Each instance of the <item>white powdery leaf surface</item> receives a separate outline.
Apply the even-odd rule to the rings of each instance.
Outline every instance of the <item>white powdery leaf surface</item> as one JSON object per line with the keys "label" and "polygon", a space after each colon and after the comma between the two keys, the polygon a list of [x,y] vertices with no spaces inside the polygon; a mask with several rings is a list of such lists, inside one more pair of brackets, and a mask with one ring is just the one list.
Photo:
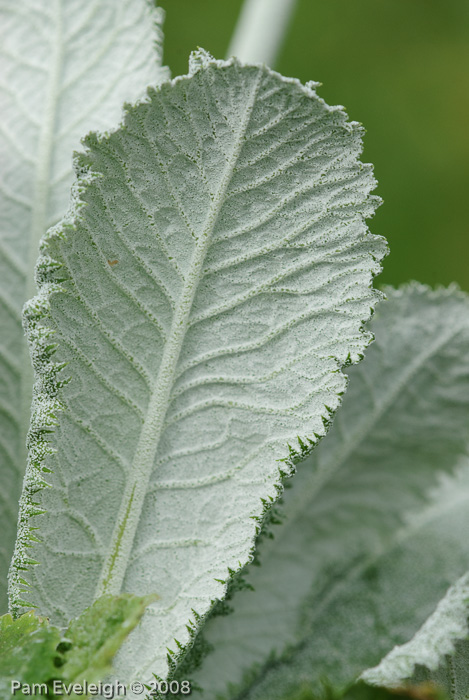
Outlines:
{"label": "white powdery leaf surface", "polygon": [[455,642],[466,638],[469,634],[468,618],[469,614],[469,573],[464,575],[450,588],[433,613],[410,641],[405,644],[394,647],[384,659],[376,667],[369,669],[362,674],[361,678],[371,684],[392,687],[396,687],[412,677],[416,666],[420,665],[432,670],[437,670],[445,655],[451,655],[455,650]]}
{"label": "white powdery leaf surface", "polygon": [[17,506],[26,464],[26,434],[29,426],[32,382],[29,354],[23,335],[21,312],[24,302],[35,293],[34,272],[40,237],[67,211],[73,179],[72,152],[80,146],[80,138],[91,130],[104,130],[117,126],[122,115],[122,102],[138,100],[149,83],[154,84],[167,75],[161,67],[161,11],[144,0],[0,0],[0,158],[2,165],[0,176],[0,381],[0,466],[2,481],[0,497],[0,607],[6,607],[6,577],[16,537]]}
{"label": "white powdery leaf surface", "polygon": [[[80,612],[97,594],[120,591],[159,594],[119,658],[118,677],[143,679],[167,673],[167,647],[189,641],[188,623],[207,613],[215,599],[223,596],[230,571],[249,561],[260,517],[281,486],[280,468],[289,473],[297,452],[308,453],[339,403],[347,381],[339,368],[360,358],[372,335],[362,329],[380,295],[370,287],[386,249],[383,239],[370,235],[363,220],[376,206],[372,168],[359,162],[362,129],[337,108],[328,107],[311,89],[260,66],[242,66],[235,60],[220,63],[200,52],[191,59],[192,73],[149,92],[148,101],[128,110],[123,127],[104,138],[90,136],[77,164],[82,176],[75,188],[75,201],[67,219],[49,233],[37,271],[41,294],[28,305],[26,321],[37,377],[28,471],[21,511],[22,526],[11,577],[14,609],[33,604],[59,625]],[[41,490],[42,479],[53,487]],[[55,424],[52,435],[42,432]]]}

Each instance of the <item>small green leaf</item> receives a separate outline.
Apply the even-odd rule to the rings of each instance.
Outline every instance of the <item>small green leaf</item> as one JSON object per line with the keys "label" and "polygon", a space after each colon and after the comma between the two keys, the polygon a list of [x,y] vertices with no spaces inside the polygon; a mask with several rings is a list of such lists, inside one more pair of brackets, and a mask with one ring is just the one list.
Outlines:
{"label": "small green leaf", "polygon": [[[11,696],[11,681],[17,681],[24,684],[45,683],[56,676],[57,672],[56,662],[60,660],[60,656],[57,652],[57,647],[61,639],[61,634],[58,629],[49,625],[47,619],[36,616],[31,610],[14,621],[9,613],[0,618],[0,697],[5,699]],[[18,693],[17,697],[23,697]]]}
{"label": "small green leaf", "polygon": [[71,644],[70,650],[65,653],[65,662],[61,669],[61,676],[66,680],[72,682],[79,682],[85,680],[92,682],[103,678],[110,668],[112,660],[126,638],[135,627],[142,617],[147,606],[159,598],[156,594],[139,598],[126,593],[119,596],[104,595],[100,598],[77,619],[71,622],[64,638],[67,643]]}
{"label": "small green leaf", "polygon": [[[15,620],[8,614],[0,618],[0,697],[5,699],[11,697],[12,681],[31,688],[35,684],[45,684],[49,690],[49,697],[55,697],[51,689],[54,679],[66,685],[75,684],[83,686],[85,681],[89,684],[105,679],[111,670],[113,658],[127,637],[139,622],[148,604],[155,601],[156,596],[137,597],[126,594],[118,596],[104,596],[99,599],[77,619],[72,621],[65,633],[50,625],[48,620],[38,616],[31,610]],[[24,694],[17,685],[16,698],[34,694],[25,688]]]}

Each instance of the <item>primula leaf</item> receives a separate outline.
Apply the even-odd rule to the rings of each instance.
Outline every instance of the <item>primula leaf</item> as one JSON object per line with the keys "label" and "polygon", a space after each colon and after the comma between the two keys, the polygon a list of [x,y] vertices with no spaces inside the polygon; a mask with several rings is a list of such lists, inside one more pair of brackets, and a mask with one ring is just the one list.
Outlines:
{"label": "primula leaf", "polygon": [[[11,697],[11,682],[15,680],[25,684],[44,683],[55,677],[57,671],[56,662],[59,657],[57,647],[62,638],[60,631],[55,627],[50,626],[47,619],[37,617],[33,611],[29,611],[14,621],[9,613],[0,618],[0,697],[5,699]],[[19,698],[23,696],[18,693]]]}
{"label": "primula leaf", "polygon": [[[12,697],[12,680],[28,686],[45,683],[50,690],[48,697],[54,697],[52,681],[60,681],[58,696],[71,695],[60,691],[61,685],[92,683],[104,679],[111,670],[112,660],[126,638],[139,622],[147,606],[155,597],[139,597],[128,595],[102,596],[77,619],[72,621],[64,633],[50,624],[48,620],[37,616],[32,610],[14,620],[9,613],[0,618],[0,698]],[[43,694],[31,692],[26,686],[23,694],[19,688],[13,694],[17,697],[25,697],[32,694]]]}
{"label": "primula leaf", "polygon": [[60,669],[61,677],[67,682],[93,682],[103,678],[110,669],[112,660],[126,638],[136,626],[142,617],[147,606],[159,597],[155,595],[151,596],[138,597],[127,594],[122,594],[118,596],[105,595],[101,597],[77,619],[71,622],[65,635],[70,648],[64,656],[64,662]]}
{"label": "primula leaf", "polygon": [[[234,595],[232,615],[212,617],[204,631],[205,643],[214,646],[194,678],[208,700],[218,694],[237,699],[238,691],[227,692],[228,683],[244,687],[243,698],[284,698],[303,678],[318,693],[323,675],[338,687],[348,684],[370,665],[377,662],[397,643],[407,642],[434,608],[448,586],[464,572],[469,562],[469,541],[460,535],[469,524],[469,474],[467,470],[429,494],[439,483],[439,473],[453,471],[465,453],[469,431],[469,303],[466,295],[453,289],[436,291],[414,284],[398,290],[387,290],[388,300],[380,305],[371,325],[376,338],[363,363],[350,369],[350,386],[329,435],[308,460],[301,464],[290,488],[285,492],[282,524],[273,528],[274,539],[262,542],[259,552],[261,566],[251,570],[245,579],[256,591],[244,590]],[[246,677],[253,662],[259,665]]]}
{"label": "primula leaf", "polygon": [[29,424],[33,376],[21,322],[22,305],[35,293],[33,275],[40,237],[67,211],[73,179],[72,151],[79,146],[81,137],[93,128],[103,130],[118,124],[124,100],[136,100],[150,82],[155,83],[166,73],[161,69],[160,27],[161,13],[145,0],[0,0],[1,111],[0,118],[0,326],[0,468],[2,486],[0,495],[0,609],[7,609],[6,578],[16,537],[17,507],[26,465],[26,435]]}
{"label": "primula leaf", "polygon": [[357,361],[371,337],[361,327],[380,295],[369,287],[386,247],[382,239],[370,235],[363,221],[375,208],[371,167],[360,164],[361,127],[348,123],[342,109],[328,107],[311,89],[262,67],[241,66],[237,61],[217,62],[200,52],[192,60],[192,73],[149,92],[148,101],[128,110],[123,127],[105,138],[87,137],[87,152],[77,160],[81,175],[69,217],[47,235],[37,270],[41,293],[26,308],[26,324],[37,377],[30,442],[29,465],[21,507],[21,528],[11,575],[13,608],[18,612],[29,601],[61,625],[103,592],[158,593],[161,599],[150,608],[121,658],[120,677],[144,680],[153,670],[163,677],[167,668],[166,647],[189,641],[189,629],[224,593],[229,572],[249,561],[259,519],[280,488],[281,474],[291,471],[293,460],[309,451],[339,403],[346,381],[339,368],[347,361]]}
{"label": "primula leaf", "polygon": [[[469,686],[469,659],[467,643],[458,645],[458,658],[465,647],[464,663],[458,664],[454,656],[457,642],[461,642],[469,637],[468,619],[469,615],[469,574],[466,573],[450,588],[433,613],[410,641],[403,645],[394,647],[378,666],[364,672],[361,677],[368,682],[377,685],[391,687],[401,686],[413,676],[417,666],[424,667],[418,675],[424,675],[428,678],[438,678],[441,684],[442,671],[446,666],[447,672],[444,685],[452,699],[462,700],[467,697]],[[432,671],[438,674],[427,674]]]}

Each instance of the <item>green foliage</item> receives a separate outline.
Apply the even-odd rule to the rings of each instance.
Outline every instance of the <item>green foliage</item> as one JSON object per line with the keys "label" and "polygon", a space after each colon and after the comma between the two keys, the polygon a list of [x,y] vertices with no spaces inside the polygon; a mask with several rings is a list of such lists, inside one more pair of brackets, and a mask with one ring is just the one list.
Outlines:
{"label": "green foliage", "polygon": [[0,698],[8,698],[11,694],[11,680],[17,680],[24,684],[45,683],[56,677],[57,666],[62,660],[57,648],[62,638],[60,631],[56,628],[50,626],[48,620],[37,616],[31,611],[14,620],[8,613],[0,618]]}
{"label": "green foliage", "polygon": [[74,682],[86,680],[92,682],[101,679],[111,669],[111,661],[127,637],[136,626],[142,617],[147,606],[159,598],[156,594],[144,597],[138,597],[127,594],[118,596],[102,595],[92,606],[83,612],[81,616],[70,623],[63,642],[65,649],[63,656],[64,660],[60,673],[64,680]]}
{"label": "green foliage", "polygon": [[342,692],[337,693],[326,683],[318,695],[305,685],[300,688],[291,695],[283,699],[285,700],[445,700],[446,696],[438,687],[432,684],[426,683],[389,690],[382,688],[373,687],[362,682],[359,682]]}
{"label": "green foliage", "polygon": [[[155,597],[137,597],[126,594],[115,597],[106,595],[100,598],[77,619],[71,621],[65,633],[51,625],[48,620],[30,611],[15,619],[8,614],[0,618],[0,698],[11,698],[12,680],[26,687],[24,693],[18,688],[14,694],[18,698],[41,693],[30,692],[34,684],[45,684],[49,690],[46,697],[55,698],[53,687],[54,680],[68,686],[72,684],[83,685],[85,680],[88,684],[105,679],[111,669],[112,660],[126,638],[139,622],[147,606]],[[69,697],[79,697],[72,693]],[[64,694],[59,692],[57,697]]]}

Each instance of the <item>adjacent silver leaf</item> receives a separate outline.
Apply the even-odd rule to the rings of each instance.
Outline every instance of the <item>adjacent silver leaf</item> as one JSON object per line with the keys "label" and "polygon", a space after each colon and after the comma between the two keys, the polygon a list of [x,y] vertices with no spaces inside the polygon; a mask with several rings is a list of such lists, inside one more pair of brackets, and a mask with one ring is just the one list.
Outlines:
{"label": "adjacent silver leaf", "polygon": [[[468,619],[469,615],[469,575],[467,572],[449,589],[432,614],[409,642],[403,645],[394,647],[378,666],[367,670],[361,675],[362,679],[371,684],[389,687],[399,687],[412,677],[417,666],[422,666],[431,671],[437,671],[446,656],[452,656],[455,651],[456,642],[466,639],[469,635]],[[465,661],[469,666],[469,656]]]}
{"label": "adjacent silver leaf", "polygon": [[21,322],[22,305],[35,293],[33,274],[40,238],[67,210],[73,178],[72,151],[79,147],[81,137],[92,129],[105,130],[118,124],[124,100],[136,101],[149,83],[157,83],[167,74],[161,67],[161,11],[145,0],[0,0],[0,53],[1,67],[0,90],[0,156],[2,167],[0,178],[0,417],[0,470],[2,485],[0,492],[0,609],[7,609],[6,577],[16,537],[17,507],[26,465],[26,434],[29,424],[33,376]]}
{"label": "adjacent silver leaf", "polygon": [[[453,471],[466,450],[469,433],[469,305],[467,296],[454,289],[433,291],[414,283],[399,290],[386,289],[388,300],[380,305],[370,327],[377,337],[361,364],[350,369],[350,385],[328,437],[300,467],[284,497],[283,524],[273,528],[274,539],[263,541],[259,551],[261,566],[250,570],[246,578],[256,591],[242,590],[230,603],[235,609],[229,616],[211,618],[203,634],[213,649],[194,678],[203,689],[203,700],[219,697],[237,698],[240,685],[242,698],[282,698],[304,680],[319,693],[322,676],[337,685],[346,685],[370,665],[379,661],[396,643],[407,642],[432,611],[448,586],[464,573],[469,562],[469,540],[465,534],[469,525],[469,490],[467,470],[433,491],[441,473]],[[267,661],[272,651],[279,659]],[[238,690],[227,691],[229,682]]]}
{"label": "adjacent silver leaf", "polygon": [[378,200],[368,194],[375,185],[370,167],[359,163],[362,130],[338,108],[330,108],[309,88],[261,67],[214,61],[202,52],[192,56],[192,74],[150,91],[148,101],[128,110],[123,127],[104,138],[86,138],[87,152],[77,160],[80,173],[69,218],[50,232],[43,244],[37,275],[42,293],[27,306],[26,321],[37,376],[27,479],[21,505],[21,530],[11,576],[13,609],[33,604],[60,625],[105,591],[156,592],[159,596],[121,656],[118,675],[143,680],[153,671],[163,676],[167,670],[166,647],[189,641],[188,623],[208,612],[214,599],[223,596],[230,571],[249,561],[260,517],[281,486],[280,469],[288,473],[299,452],[308,453],[338,405],[347,380],[339,370],[346,361],[357,362],[372,336],[362,328],[380,295],[370,287],[386,249],[383,239],[370,235],[363,218],[372,214]]}
{"label": "adjacent silver leaf", "polygon": [[415,670],[412,680],[418,683],[427,683],[435,685],[443,690],[447,695],[450,700],[467,700],[469,685],[469,641],[467,636],[468,626],[467,624],[468,600],[466,597],[466,638],[459,641],[454,641],[455,650],[451,654],[441,655],[440,664],[437,669],[430,669],[422,665],[418,665]]}

